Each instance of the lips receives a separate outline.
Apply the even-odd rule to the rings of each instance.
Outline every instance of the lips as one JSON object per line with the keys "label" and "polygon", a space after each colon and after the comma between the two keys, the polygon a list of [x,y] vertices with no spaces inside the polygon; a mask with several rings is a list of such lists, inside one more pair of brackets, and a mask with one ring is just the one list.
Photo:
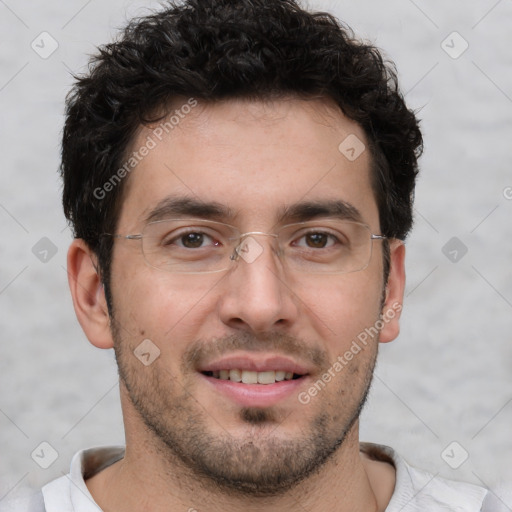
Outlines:
{"label": "lips", "polygon": [[314,368],[284,355],[257,353],[239,353],[217,359],[200,365],[196,368],[205,384],[216,395],[221,395],[240,406],[249,407],[268,407],[289,402],[309,381]]}
{"label": "lips", "polygon": [[300,391],[305,388],[310,380],[308,376],[304,376],[296,379],[278,381],[268,384],[249,384],[207,376],[201,373],[199,374],[205,385],[212,393],[212,400],[221,397],[227,398],[231,402],[243,407],[252,407],[263,408],[287,404],[296,404],[297,397]]}

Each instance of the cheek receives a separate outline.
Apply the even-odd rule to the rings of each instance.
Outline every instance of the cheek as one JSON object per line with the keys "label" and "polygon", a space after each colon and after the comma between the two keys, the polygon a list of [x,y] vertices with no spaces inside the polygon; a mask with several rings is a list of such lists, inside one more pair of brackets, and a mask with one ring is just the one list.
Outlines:
{"label": "cheek", "polygon": [[116,320],[123,328],[123,338],[132,337],[134,345],[142,339],[149,338],[161,349],[163,357],[170,346],[175,352],[181,345],[185,346],[191,340],[195,340],[205,317],[212,307],[210,289],[214,287],[215,281],[206,287],[202,276],[177,276],[144,266],[140,266],[129,273],[120,271],[111,279]]}
{"label": "cheek", "polygon": [[296,292],[303,304],[303,314],[307,316],[313,324],[314,329],[324,339],[329,341],[328,350],[334,354],[338,354],[351,344],[352,340],[367,328],[374,325],[380,314],[381,290],[381,281],[362,272],[340,276],[333,276],[329,279],[323,279],[322,285],[306,286]]}

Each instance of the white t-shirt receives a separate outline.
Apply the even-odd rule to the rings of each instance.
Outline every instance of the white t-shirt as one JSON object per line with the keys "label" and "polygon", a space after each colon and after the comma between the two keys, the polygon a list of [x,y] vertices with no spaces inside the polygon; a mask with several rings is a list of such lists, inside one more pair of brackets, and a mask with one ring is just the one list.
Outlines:
{"label": "white t-shirt", "polygon": [[[361,443],[361,450],[376,459],[391,462],[396,468],[396,485],[386,512],[499,512],[511,511],[484,488],[470,484],[445,479],[411,466],[390,447],[369,443]],[[85,483],[85,479],[90,477],[124,457],[124,446],[111,446],[94,448],[80,451],[73,457],[69,474],[53,481],[46,485],[37,493],[10,503],[0,503],[0,512],[103,512],[95,502]]]}

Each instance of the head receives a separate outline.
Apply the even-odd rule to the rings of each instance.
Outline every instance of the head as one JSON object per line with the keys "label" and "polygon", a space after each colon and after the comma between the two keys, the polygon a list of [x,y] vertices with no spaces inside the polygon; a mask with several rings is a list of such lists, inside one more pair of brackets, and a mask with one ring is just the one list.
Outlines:
{"label": "head", "polygon": [[[415,115],[404,104],[393,68],[374,47],[356,40],[350,30],[329,14],[305,12],[293,0],[191,0],[130,23],[118,41],[101,48],[68,97],[62,155],[63,205],[75,237],[68,260],[75,310],[87,336],[97,347],[115,347],[120,372],[128,439],[144,425],[155,444],[168,451],[185,468],[233,491],[269,494],[291,487],[326,463],[339,448],[356,423],[370,385],[378,343],[396,338],[404,281],[404,240],[412,225],[412,199],[422,141]],[[360,221],[388,240],[373,242],[369,265],[358,272],[335,275],[289,272],[273,248],[273,237],[253,235],[262,251],[253,262],[239,261],[223,272],[198,275],[169,273],[150,266],[142,255],[140,241],[109,236],[142,233],[146,217],[166,201],[172,216],[200,217],[235,226],[241,232],[273,233],[292,222],[330,217],[335,206],[352,208]],[[245,402],[218,392],[210,374],[219,360],[243,358],[253,355],[252,365],[296,365],[294,396]],[[382,320],[351,361],[305,406],[296,398],[328,371],[362,334]],[[153,354],[160,356],[146,366],[133,354],[146,338]],[[356,140],[357,159],[343,153],[343,142]],[[396,313],[388,322],[380,319],[393,308]],[[277,356],[291,359],[271,362]]]}

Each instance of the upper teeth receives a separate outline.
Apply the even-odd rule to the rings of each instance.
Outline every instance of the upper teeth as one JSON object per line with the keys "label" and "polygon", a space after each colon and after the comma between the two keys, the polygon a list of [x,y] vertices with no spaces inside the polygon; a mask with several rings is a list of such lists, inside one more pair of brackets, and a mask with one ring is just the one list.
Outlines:
{"label": "upper teeth", "polygon": [[233,369],[231,370],[227,370],[213,371],[212,373],[213,377],[225,380],[230,380],[236,382],[241,382],[247,384],[272,384],[277,381],[290,380],[293,378],[293,372],[277,371],[265,371],[261,372],[242,370]]}

